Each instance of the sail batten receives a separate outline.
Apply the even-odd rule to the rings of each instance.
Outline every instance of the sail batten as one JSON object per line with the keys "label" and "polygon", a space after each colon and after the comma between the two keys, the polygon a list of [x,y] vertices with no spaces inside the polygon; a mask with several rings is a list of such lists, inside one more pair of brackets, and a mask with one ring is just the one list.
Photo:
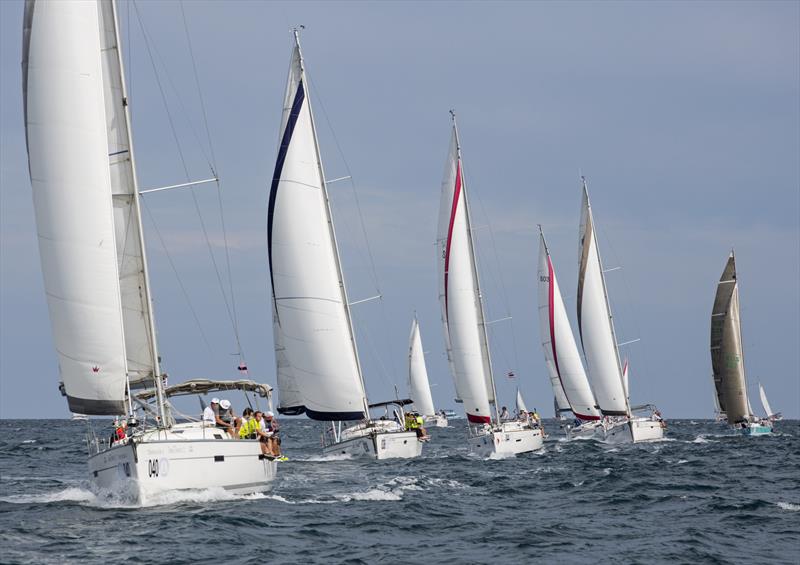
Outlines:
{"label": "sail batten", "polygon": [[540,336],[545,359],[559,412],[570,410],[579,418],[585,420],[596,420],[600,418],[600,414],[596,407],[596,401],[589,384],[565,309],[549,251],[543,234],[540,230],[540,245],[538,275]]}
{"label": "sail batten", "polygon": [[267,231],[268,256],[274,313],[274,337],[279,377],[280,408],[298,413],[304,410],[308,417],[318,420],[358,420],[366,416],[366,399],[333,227],[303,65],[299,42],[295,43],[291,58],[282,118],[280,142],[268,202]]}

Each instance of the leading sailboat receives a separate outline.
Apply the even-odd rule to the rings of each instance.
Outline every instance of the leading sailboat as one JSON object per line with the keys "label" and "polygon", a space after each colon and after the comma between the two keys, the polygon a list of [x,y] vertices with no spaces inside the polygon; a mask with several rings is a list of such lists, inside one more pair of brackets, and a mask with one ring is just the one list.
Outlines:
{"label": "leading sailboat", "polygon": [[[717,287],[711,318],[710,347],[713,375],[718,404],[728,423],[744,435],[758,435],[771,433],[773,424],[771,419],[762,420],[754,415],[749,402],[743,356],[738,287],[734,252],[731,251]],[[764,409],[769,411],[768,402]]]}
{"label": "leading sailboat", "polygon": [[595,230],[586,181],[582,178],[582,207],[580,231],[580,259],[577,298],[577,315],[579,331],[589,373],[598,405],[603,416],[603,440],[612,443],[627,443],[662,439],[664,422],[655,409],[649,406],[642,406],[653,410],[650,417],[634,416],[630,402],[620,359]]}
{"label": "leading sailboat", "polygon": [[[475,254],[467,195],[462,166],[461,151],[455,115],[451,113],[453,121],[452,136],[442,186],[437,244],[440,279],[440,300],[448,358],[458,397],[462,401],[468,419],[469,445],[472,451],[483,456],[495,454],[517,454],[539,449],[543,443],[542,430],[532,426],[529,420],[501,421],[496,407],[496,395],[485,319]],[[493,415],[489,404],[495,404]]]}
{"label": "leading sailboat", "polygon": [[217,429],[200,422],[175,423],[170,407],[169,396],[234,388],[252,391],[268,399],[271,388],[251,381],[227,382],[203,381],[187,388],[165,386],[159,359],[146,258],[126,90],[119,39],[116,3],[110,0],[59,1],[29,0],[25,6],[23,26],[23,97],[29,166],[43,275],[62,388],[71,412],[121,418],[128,424],[110,441],[90,438],[88,466],[92,480],[100,487],[127,492],[142,501],[163,490],[221,487],[236,493],[265,491],[276,474],[276,462],[262,455],[258,440],[233,441]]}
{"label": "leading sailboat", "polygon": [[[306,414],[310,419],[331,422],[324,438],[323,453],[356,455],[380,459],[417,457],[423,447],[414,431],[406,431],[402,405],[409,401],[396,401],[374,405],[368,403],[339,255],[308,90],[308,85],[298,34],[295,30],[281,125],[281,137],[269,196],[267,226],[268,255],[272,293],[273,325],[280,401],[278,411],[285,414]],[[377,419],[370,418],[370,408],[385,408],[388,417]],[[350,427],[344,427],[343,422],[358,422]]]}

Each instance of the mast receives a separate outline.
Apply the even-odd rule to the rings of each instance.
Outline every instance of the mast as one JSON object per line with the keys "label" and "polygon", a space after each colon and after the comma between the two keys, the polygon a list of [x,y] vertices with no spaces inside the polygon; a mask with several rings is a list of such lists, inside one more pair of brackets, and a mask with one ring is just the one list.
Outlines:
{"label": "mast", "polygon": [[469,252],[472,262],[472,268],[478,302],[478,313],[480,317],[479,326],[479,330],[481,335],[492,395],[494,402],[494,412],[496,425],[500,425],[497,397],[488,338],[488,334],[486,329],[485,314],[482,293],[480,289],[480,282],[472,228],[466,186],[463,173],[461,149],[456,117],[454,110],[450,110],[455,136],[457,155],[457,166],[462,169],[461,173],[462,177],[462,185],[461,189],[464,195],[465,220],[468,234]]}
{"label": "mast", "polygon": [[[600,276],[602,287],[611,334],[617,368],[617,374],[623,388],[626,412],[630,419],[631,413],[629,398],[623,377],[621,363],[619,355],[618,342],[615,331],[613,316],[609,302],[607,289],[601,256],[599,252],[599,247],[594,226],[594,222],[592,219],[591,226],[594,237],[593,238],[599,266]],[[588,194],[588,189],[585,177],[581,176],[583,190],[587,205],[589,217],[593,218],[590,200]]]}
{"label": "mast", "polygon": [[[319,146],[312,106],[310,102],[310,87],[308,95],[308,107],[314,141],[315,150],[321,183],[321,188],[325,203],[326,220],[332,241],[337,275],[350,338],[352,346],[359,379],[361,386],[365,420],[370,420],[369,405],[366,395],[366,388],[359,356],[349,304],[341,264],[330,204]],[[299,39],[299,28],[292,28],[293,35],[298,54],[303,84],[308,84],[306,77],[306,72]]]}
{"label": "mast", "polygon": [[118,62],[120,70],[120,77],[126,126],[129,155],[131,165],[133,189],[132,196],[134,214],[138,227],[139,244],[142,256],[143,272],[143,288],[148,320],[148,331],[151,343],[153,374],[157,395],[158,413],[161,421],[158,427],[169,427],[171,423],[171,416],[164,400],[163,386],[157,344],[148,269],[144,236],[142,228],[142,223],[139,191],[132,138],[131,122],[127,94],[127,90],[120,39],[116,0],[111,0],[110,4],[113,15],[115,40]]}

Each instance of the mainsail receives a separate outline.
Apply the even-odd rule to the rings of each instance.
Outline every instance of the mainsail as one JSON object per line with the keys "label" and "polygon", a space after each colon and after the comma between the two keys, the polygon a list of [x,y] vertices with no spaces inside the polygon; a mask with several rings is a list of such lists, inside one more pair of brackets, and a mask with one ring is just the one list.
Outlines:
{"label": "mainsail", "polygon": [[71,411],[93,415],[124,414],[128,370],[133,380],[157,374],[157,358],[146,278],[140,220],[127,119],[113,4],[109,2],[26,2],[23,39],[23,97],[29,165],[43,275],[60,374]]}
{"label": "mainsail", "polygon": [[445,331],[445,340],[458,398],[462,400],[468,420],[473,423],[487,423],[491,421],[490,402],[494,402],[494,392],[485,323],[480,295],[478,275],[476,266],[457,128],[454,121],[450,146],[442,185],[437,244],[440,281],[440,301]]}
{"label": "mainsail", "polygon": [[287,396],[296,411],[303,409],[310,418],[318,420],[354,420],[364,418],[367,413],[366,398],[333,226],[300,47],[295,33],[295,46],[292,53],[282,117],[280,143],[269,196],[267,226],[268,256],[277,330],[275,338],[277,360],[283,359],[289,364],[279,369],[283,379],[279,383],[282,406]]}
{"label": "mainsail", "polygon": [[409,387],[411,399],[413,400],[414,408],[422,415],[428,416],[436,414],[431,393],[422,345],[418,321],[415,317],[413,321],[409,342]]}
{"label": "mainsail", "polygon": [[586,182],[582,186],[583,191],[580,236],[580,256],[577,305],[578,325],[588,371],[601,412],[605,415],[630,415],[626,393],[624,389],[622,373],[613,324],[606,288]]}
{"label": "mainsail", "polygon": [[711,318],[710,349],[714,381],[721,410],[726,414],[729,424],[734,424],[749,420],[751,415],[747,393],[743,359],[738,292],[734,254],[731,252],[717,287]]}
{"label": "mainsail", "polygon": [[[596,420],[601,418],[581,361],[580,356],[569,322],[560,292],[549,251],[543,233],[540,227],[540,246],[538,276],[540,333],[545,359],[559,410],[571,410],[578,418],[586,420]],[[562,408],[562,403],[558,396],[563,397],[566,406]]]}

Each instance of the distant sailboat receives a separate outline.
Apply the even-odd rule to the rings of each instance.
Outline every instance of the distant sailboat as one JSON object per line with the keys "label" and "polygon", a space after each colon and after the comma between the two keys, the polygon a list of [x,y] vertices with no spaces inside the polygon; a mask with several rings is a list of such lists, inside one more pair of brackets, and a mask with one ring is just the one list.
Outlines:
{"label": "distant sailboat", "polygon": [[600,411],[604,417],[603,424],[604,441],[616,443],[639,442],[663,438],[663,422],[655,409],[650,417],[634,417],[628,398],[606,287],[586,181],[582,178],[582,209],[580,235],[580,255],[577,306],[579,331],[589,374]]}
{"label": "distant sailboat", "polygon": [[85,414],[76,413],[72,413],[71,420],[72,421],[88,421],[89,417]]}
{"label": "distant sailboat", "polygon": [[714,381],[719,405],[729,424],[744,435],[760,435],[772,432],[772,421],[760,421],[753,413],[747,392],[747,387],[743,356],[738,285],[734,253],[731,251],[717,287],[711,318],[710,349]]}
{"label": "distant sailboat", "polygon": [[175,423],[168,398],[176,395],[235,389],[251,391],[269,400],[271,387],[247,381],[206,381],[194,388],[166,387],[158,352],[146,257],[116,3],[110,0],[68,2],[29,0],[25,5],[23,25],[23,99],[29,166],[44,283],[61,380],[60,388],[75,415],[114,416],[123,420],[112,440],[90,437],[88,467],[92,479],[98,487],[131,493],[141,501],[160,491],[217,487],[242,494],[266,490],[276,474],[276,462],[262,455],[258,440],[234,441],[218,429],[199,422]]}
{"label": "distant sailboat", "polygon": [[565,406],[560,412],[571,411],[579,423],[575,426],[569,425],[566,430],[568,439],[593,437],[601,428],[601,416],[584,370],[562,298],[548,247],[543,232],[540,226],[540,244],[538,280],[540,334],[546,364],[557,403],[562,402],[558,399],[562,396]]}
{"label": "distant sailboat", "polygon": [[431,393],[425,361],[418,321],[415,315],[412,326],[409,342],[409,389],[414,408],[423,418],[426,425],[434,427],[447,427],[448,423],[446,417],[435,410]]}
{"label": "distant sailboat", "polygon": [[778,421],[783,419],[782,413],[778,412],[773,412],[770,405],[763,385],[759,381],[759,391],[761,403],[766,415],[767,419],[774,421]]}
{"label": "distant sailboat", "polygon": [[[496,396],[487,331],[475,254],[468,201],[462,167],[461,150],[455,117],[452,113],[453,121],[452,135],[442,187],[438,236],[440,297],[446,347],[458,397],[462,401],[468,419],[469,445],[472,451],[480,455],[525,453],[537,449],[543,444],[542,430],[531,426],[529,421],[500,421],[496,403]],[[494,415],[489,407],[495,403]]]}
{"label": "distant sailboat", "polygon": [[[323,453],[356,455],[379,459],[417,457],[423,447],[414,431],[406,431],[402,405],[411,402],[399,400],[372,405],[368,403],[332,218],[298,34],[295,30],[281,125],[281,139],[269,196],[267,226],[268,257],[272,292],[273,326],[280,398],[279,411],[286,414],[306,414],[310,419],[331,422],[324,440]],[[370,408],[384,408],[387,416],[378,420],[370,417]],[[342,422],[359,422],[346,429]]]}
{"label": "distant sailboat", "polygon": [[527,413],[528,411],[523,398],[521,392],[519,388],[517,388],[516,395],[516,408],[518,415],[524,412]]}

